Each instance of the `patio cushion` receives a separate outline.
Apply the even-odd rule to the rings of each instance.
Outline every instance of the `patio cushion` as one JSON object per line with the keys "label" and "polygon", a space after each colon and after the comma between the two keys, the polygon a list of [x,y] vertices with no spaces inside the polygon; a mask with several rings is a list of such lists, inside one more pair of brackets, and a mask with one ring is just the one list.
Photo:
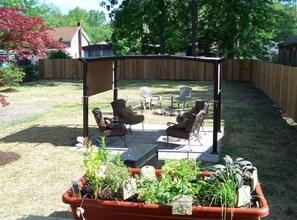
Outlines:
{"label": "patio cushion", "polygon": [[188,132],[186,132],[184,128],[179,128],[176,126],[171,126],[166,129],[166,134],[169,136],[177,137],[179,138],[188,139],[189,135]]}
{"label": "patio cushion", "polygon": [[123,107],[125,108],[118,109],[118,111],[121,117],[127,117],[129,115],[133,115],[133,111],[128,107]]}
{"label": "patio cushion", "polygon": [[193,124],[196,117],[195,113],[194,115],[193,113],[188,119],[187,121],[186,119],[186,124],[185,131],[189,133],[192,131]]}
{"label": "patio cushion", "polygon": [[123,120],[123,123],[132,125],[136,124],[141,123],[144,121],[144,116],[142,115],[130,115],[126,116]]}
{"label": "patio cushion", "polygon": [[114,126],[114,125],[111,119],[107,118],[104,118],[106,126],[106,127],[111,128],[115,127]]}
{"label": "patio cushion", "polygon": [[187,124],[187,120],[183,120],[185,121],[182,121],[177,124],[176,125],[177,128],[186,128]]}

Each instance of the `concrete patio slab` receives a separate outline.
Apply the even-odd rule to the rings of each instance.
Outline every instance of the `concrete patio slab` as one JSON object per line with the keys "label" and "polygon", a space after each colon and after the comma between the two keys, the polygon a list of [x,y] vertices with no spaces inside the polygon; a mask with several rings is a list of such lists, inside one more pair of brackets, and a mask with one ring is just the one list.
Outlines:
{"label": "concrete patio slab", "polygon": [[[197,140],[191,140],[190,143],[192,150],[190,148],[187,140],[178,139],[178,138],[169,137],[169,143],[166,148],[166,141],[167,137],[165,131],[168,126],[164,125],[149,124],[145,124],[143,130],[141,124],[131,126],[132,130],[132,135],[128,133],[125,137],[128,148],[136,146],[142,144],[156,144],[158,147],[158,156],[159,160],[172,159],[193,158],[197,160],[211,162],[216,162],[220,159],[218,154],[212,154],[213,136],[212,127],[205,127],[204,130],[206,132],[200,131],[200,142]],[[119,152],[121,153],[127,150],[123,141],[120,137],[111,137],[107,139],[107,148],[115,152]],[[93,143],[99,146],[100,142],[98,141],[99,133],[94,136],[90,138],[93,142]],[[218,151],[220,150],[221,142],[223,135],[223,131],[220,133],[218,133]]]}

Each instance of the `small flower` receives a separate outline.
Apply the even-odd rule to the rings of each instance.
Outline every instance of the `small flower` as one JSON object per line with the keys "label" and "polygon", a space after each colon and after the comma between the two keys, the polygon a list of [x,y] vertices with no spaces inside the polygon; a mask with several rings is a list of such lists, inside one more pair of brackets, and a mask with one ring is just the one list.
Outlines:
{"label": "small flower", "polygon": [[80,144],[84,144],[84,137],[80,136],[78,137],[77,138],[77,142],[82,143]]}
{"label": "small flower", "polygon": [[89,140],[88,137],[84,137],[80,136],[78,138],[77,136],[77,141],[83,145],[85,146],[88,145]]}
{"label": "small flower", "polygon": [[103,165],[102,164],[99,168],[98,172],[98,176],[104,179],[105,177],[105,172],[107,169],[107,167]]}

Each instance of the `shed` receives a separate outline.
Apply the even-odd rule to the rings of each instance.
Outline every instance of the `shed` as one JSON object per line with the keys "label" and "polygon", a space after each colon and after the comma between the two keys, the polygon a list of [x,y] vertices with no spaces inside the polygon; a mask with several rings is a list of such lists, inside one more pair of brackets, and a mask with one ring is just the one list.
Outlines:
{"label": "shed", "polygon": [[297,37],[296,37],[280,42],[278,45],[279,49],[278,56],[278,61],[280,64],[293,66],[297,66]]}

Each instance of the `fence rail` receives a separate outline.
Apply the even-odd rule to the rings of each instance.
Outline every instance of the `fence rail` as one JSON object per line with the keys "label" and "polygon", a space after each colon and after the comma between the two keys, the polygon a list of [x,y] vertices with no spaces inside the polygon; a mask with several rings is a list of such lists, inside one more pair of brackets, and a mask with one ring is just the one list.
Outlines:
{"label": "fence rail", "polygon": [[[282,65],[253,60],[241,60],[227,59],[221,64],[221,69],[223,76],[223,80],[229,81],[250,82],[259,88],[287,113],[295,121],[297,121],[297,68],[289,66]],[[179,80],[202,81],[208,81],[213,80],[213,68],[212,64],[194,61],[185,60],[159,59],[127,59],[118,61],[118,70],[121,79],[150,79]],[[83,66],[81,61],[72,59],[51,59],[49,60],[40,60],[40,77],[44,79],[82,79],[83,73]]]}

